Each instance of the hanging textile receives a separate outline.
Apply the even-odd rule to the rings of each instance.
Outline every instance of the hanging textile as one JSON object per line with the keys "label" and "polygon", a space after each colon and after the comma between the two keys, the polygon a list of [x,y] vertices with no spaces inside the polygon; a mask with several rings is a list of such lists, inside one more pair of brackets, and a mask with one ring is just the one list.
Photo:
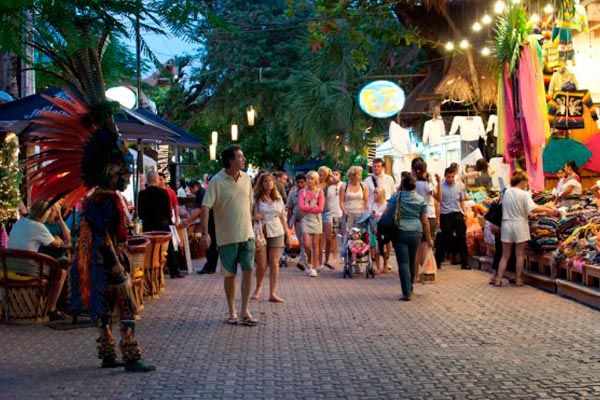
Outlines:
{"label": "hanging textile", "polygon": [[545,112],[545,105],[538,101],[540,93],[540,84],[543,85],[543,76],[535,42],[530,40],[523,48],[517,72],[519,103],[521,115],[518,122],[522,137],[527,172],[531,189],[535,191],[544,191],[544,181],[542,151],[545,141],[545,132],[550,129],[547,125],[547,116]]}
{"label": "hanging textile", "polygon": [[551,40],[554,46],[558,51],[558,61],[564,63],[571,61],[575,65],[573,42],[573,32],[584,32],[589,30],[587,15],[584,7],[578,4],[575,8],[574,12],[564,12],[557,18],[552,32],[552,36]]}
{"label": "hanging textile", "polygon": [[594,172],[600,172],[600,133],[596,133],[588,138],[584,143],[586,147],[590,150],[591,156],[587,162],[583,166],[584,168]]}
{"label": "hanging textile", "polygon": [[592,157],[592,152],[585,146],[581,143],[569,138],[565,131],[557,131],[551,138],[543,152],[543,168],[545,173],[555,173],[561,168],[565,166],[566,162],[573,160],[579,168],[582,166]]}
{"label": "hanging textile", "polygon": [[[570,129],[580,129],[585,127],[584,116],[585,107],[592,110],[593,102],[590,94],[588,90],[581,90],[567,91],[561,90],[554,93],[553,98],[548,105],[548,112],[550,116],[550,123],[553,128],[565,130]],[[595,120],[599,119],[594,111],[591,116]]]}

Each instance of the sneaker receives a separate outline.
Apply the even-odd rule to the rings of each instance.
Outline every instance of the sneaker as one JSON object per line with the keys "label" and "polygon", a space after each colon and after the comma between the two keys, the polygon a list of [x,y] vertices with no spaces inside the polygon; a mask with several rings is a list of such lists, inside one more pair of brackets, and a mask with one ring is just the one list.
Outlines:
{"label": "sneaker", "polygon": [[318,273],[322,273],[324,271],[324,267],[323,265],[319,265],[316,269],[316,270]]}
{"label": "sneaker", "polygon": [[305,274],[307,275],[311,275],[313,270],[314,270],[312,266],[309,263],[306,267]]}
{"label": "sneaker", "polygon": [[318,276],[317,271],[316,269],[311,269],[309,275],[311,277],[316,277]]}

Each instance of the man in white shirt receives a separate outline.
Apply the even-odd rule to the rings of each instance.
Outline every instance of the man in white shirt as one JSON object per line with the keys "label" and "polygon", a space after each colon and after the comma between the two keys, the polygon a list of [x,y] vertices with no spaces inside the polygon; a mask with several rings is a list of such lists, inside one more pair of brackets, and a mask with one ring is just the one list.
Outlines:
{"label": "man in white shirt", "polygon": [[[64,242],[58,237],[54,237],[47,228],[44,223],[49,213],[48,207],[48,203],[44,201],[33,203],[29,216],[20,219],[16,222],[11,231],[8,240],[7,248],[33,252],[37,252],[41,246],[64,247]],[[70,264],[69,260],[62,257],[59,261],[59,270],[54,270],[44,269],[43,275],[49,277],[50,287],[50,291],[48,299],[47,309],[50,320],[66,319],[68,317],[63,313],[56,310],[56,305],[64,284]],[[38,266],[21,263],[15,263],[10,265],[10,270],[20,275],[31,276],[37,276]]]}
{"label": "man in white shirt", "polygon": [[384,188],[386,201],[397,191],[395,183],[394,178],[384,173],[384,161],[380,158],[375,158],[372,163],[373,174],[367,178],[364,182],[368,189],[368,204],[370,208],[374,201],[374,194],[375,188],[380,187]]}

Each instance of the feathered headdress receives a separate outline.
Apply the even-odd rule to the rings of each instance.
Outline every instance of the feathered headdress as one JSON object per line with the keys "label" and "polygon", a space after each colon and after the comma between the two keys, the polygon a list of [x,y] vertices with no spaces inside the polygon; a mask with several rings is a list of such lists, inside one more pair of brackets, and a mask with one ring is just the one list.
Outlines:
{"label": "feathered headdress", "polygon": [[28,158],[26,162],[28,185],[38,187],[31,199],[35,202],[39,200],[50,200],[50,204],[63,197],[64,203],[68,208],[81,199],[92,189],[98,186],[107,187],[110,175],[117,169],[126,169],[131,173],[133,168],[133,157],[128,152],[118,133],[107,126],[102,126],[92,120],[90,107],[76,96],[67,92],[67,98],[56,98],[42,95],[56,110],[43,110],[33,122],[35,127],[28,137],[29,143],[40,147],[40,152]]}

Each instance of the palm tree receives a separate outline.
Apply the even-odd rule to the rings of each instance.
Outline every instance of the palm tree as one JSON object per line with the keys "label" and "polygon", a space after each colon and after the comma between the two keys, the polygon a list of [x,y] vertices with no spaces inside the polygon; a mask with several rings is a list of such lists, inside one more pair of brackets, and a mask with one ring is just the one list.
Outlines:
{"label": "palm tree", "polygon": [[[5,52],[12,52],[34,64],[25,50],[32,47],[39,57],[44,57],[52,63],[52,68],[37,67],[77,90],[92,111],[94,121],[115,130],[112,120],[112,107],[105,97],[104,79],[102,65],[102,58],[111,40],[130,36],[137,24],[142,31],[160,34],[165,33],[161,25],[166,25],[180,33],[185,33],[185,20],[191,16],[196,15],[192,8],[195,2],[186,0],[175,5],[168,1],[120,0],[14,0],[0,4],[0,48]],[[148,56],[152,55],[142,37],[141,48]]]}

